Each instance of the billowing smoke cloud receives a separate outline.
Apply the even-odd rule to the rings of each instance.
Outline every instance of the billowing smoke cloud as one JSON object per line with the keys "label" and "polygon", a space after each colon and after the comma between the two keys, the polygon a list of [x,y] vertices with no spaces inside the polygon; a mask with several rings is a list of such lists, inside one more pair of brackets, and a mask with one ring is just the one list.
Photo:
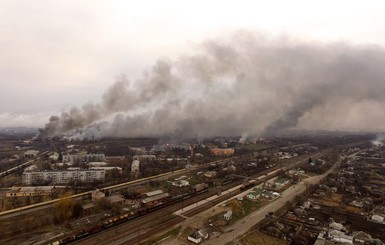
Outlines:
{"label": "billowing smoke cloud", "polygon": [[383,146],[385,141],[385,134],[383,133],[379,133],[381,134],[377,134],[376,138],[374,140],[373,139],[371,143],[374,145],[379,146]]}
{"label": "billowing smoke cloud", "polygon": [[[101,137],[110,136],[124,137],[131,136],[155,136],[172,135],[189,138],[202,138],[207,136],[254,135],[276,135],[293,128],[334,129],[353,127],[364,130],[369,108],[381,108],[385,101],[385,52],[381,47],[371,46],[353,46],[342,43],[324,44],[301,42],[284,38],[271,39],[246,32],[239,32],[226,38],[204,42],[193,55],[182,56],[175,61],[161,60],[139,80],[131,81],[122,76],[106,91],[100,104],[87,104],[80,109],[74,108],[58,117],[53,115],[45,128],[41,130],[42,137],[47,137],[66,134],[81,135],[97,134]],[[379,122],[372,123],[367,128],[383,128]],[[365,108],[361,117],[357,108]]]}

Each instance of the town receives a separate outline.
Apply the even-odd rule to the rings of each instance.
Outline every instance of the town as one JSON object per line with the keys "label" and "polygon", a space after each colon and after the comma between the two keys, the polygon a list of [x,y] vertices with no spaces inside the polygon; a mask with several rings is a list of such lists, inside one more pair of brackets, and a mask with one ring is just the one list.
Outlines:
{"label": "town", "polygon": [[385,165],[383,157],[384,145],[375,142],[375,134],[345,134],[331,133],[269,138],[217,137],[198,142],[193,140],[179,143],[163,141],[152,138],[136,138],[71,141],[63,139],[53,139],[46,141],[30,141],[31,133],[11,135],[3,133],[1,147],[1,200],[1,243],[12,244],[86,244],[101,241],[117,244],[225,244],[229,242],[234,244],[381,244],[385,239]]}

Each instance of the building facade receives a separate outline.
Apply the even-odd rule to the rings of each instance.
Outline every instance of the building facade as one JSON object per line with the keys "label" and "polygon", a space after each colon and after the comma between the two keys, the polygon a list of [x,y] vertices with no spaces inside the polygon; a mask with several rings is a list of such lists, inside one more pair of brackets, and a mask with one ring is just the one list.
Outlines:
{"label": "building facade", "polygon": [[38,156],[39,151],[33,150],[29,150],[24,153],[24,157],[29,158],[33,158]]}
{"label": "building facade", "polygon": [[47,183],[52,184],[66,184],[72,181],[90,182],[97,181],[104,181],[105,177],[105,170],[74,170],[68,171],[38,171],[24,172],[22,178],[22,183],[25,185],[31,185]]}
{"label": "building facade", "polygon": [[212,150],[211,148],[211,153],[216,156],[230,156],[234,155],[234,149],[232,148],[227,148],[223,149],[221,148],[213,148]]}
{"label": "building facade", "polygon": [[65,163],[86,162],[101,162],[105,160],[105,154],[67,154],[62,156],[62,161]]}

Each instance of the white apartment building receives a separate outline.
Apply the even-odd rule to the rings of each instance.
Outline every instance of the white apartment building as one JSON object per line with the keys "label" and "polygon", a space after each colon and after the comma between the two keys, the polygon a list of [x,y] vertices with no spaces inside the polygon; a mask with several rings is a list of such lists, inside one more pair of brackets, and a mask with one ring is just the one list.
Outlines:
{"label": "white apartment building", "polygon": [[22,183],[25,185],[41,184],[42,183],[48,182],[55,185],[60,184],[66,184],[72,181],[91,182],[98,180],[104,181],[105,177],[105,170],[78,170],[56,171],[51,170],[47,171],[38,171],[24,172],[22,178]]}
{"label": "white apartment building", "polygon": [[66,154],[62,156],[62,161],[65,163],[73,163],[78,161],[85,162],[100,162],[104,161],[105,157],[105,154],[89,154],[81,153],[79,154]]}
{"label": "white apartment building", "polygon": [[140,170],[140,161],[138,160],[134,160],[132,163],[131,168],[131,172],[139,172]]}

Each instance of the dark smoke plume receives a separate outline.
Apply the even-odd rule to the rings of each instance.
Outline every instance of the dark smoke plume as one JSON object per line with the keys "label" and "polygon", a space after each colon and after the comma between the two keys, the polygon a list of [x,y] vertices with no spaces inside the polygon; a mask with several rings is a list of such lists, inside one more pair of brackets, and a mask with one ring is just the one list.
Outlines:
{"label": "dark smoke plume", "polygon": [[96,134],[101,137],[110,136],[120,137],[173,135],[188,138],[202,138],[207,136],[262,135],[274,136],[293,128],[322,129],[353,129],[384,128],[377,121],[377,113],[371,112],[370,108],[383,108],[385,100],[385,53],[383,48],[374,46],[354,46],[342,43],[324,44],[301,42],[284,38],[271,39],[246,32],[240,32],[226,38],[204,42],[194,55],[182,56],[175,61],[161,60],[139,80],[129,81],[123,76],[105,92],[101,104],[87,104],[80,109],[74,108],[58,117],[53,115],[41,133],[43,138],[59,135],[70,135],[80,138],[85,135]]}

